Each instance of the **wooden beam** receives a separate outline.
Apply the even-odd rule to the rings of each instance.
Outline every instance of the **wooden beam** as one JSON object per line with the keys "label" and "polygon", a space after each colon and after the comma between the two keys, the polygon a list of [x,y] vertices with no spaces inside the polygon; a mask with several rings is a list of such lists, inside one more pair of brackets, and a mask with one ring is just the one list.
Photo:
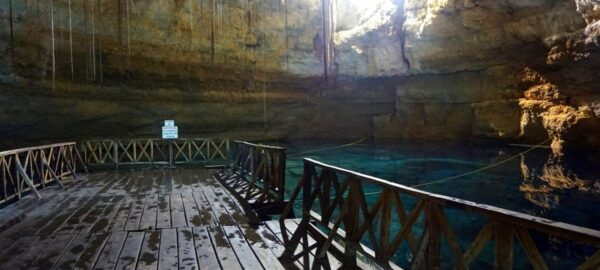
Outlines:
{"label": "wooden beam", "polygon": [[51,176],[58,185],[62,188],[64,188],[64,186],[60,180],[59,179],[59,178],[54,171],[45,160],[42,160],[42,164],[50,174]]}
{"label": "wooden beam", "polygon": [[500,270],[508,270],[513,269],[514,244],[513,237],[512,229],[511,225],[506,223],[498,222],[496,228],[495,251],[495,269]]}
{"label": "wooden beam", "polygon": [[20,174],[24,181],[29,187],[32,192],[39,198],[43,198],[42,197],[36,189],[32,181],[28,175],[26,173],[20,162],[18,157],[16,157],[16,165],[18,173]]}

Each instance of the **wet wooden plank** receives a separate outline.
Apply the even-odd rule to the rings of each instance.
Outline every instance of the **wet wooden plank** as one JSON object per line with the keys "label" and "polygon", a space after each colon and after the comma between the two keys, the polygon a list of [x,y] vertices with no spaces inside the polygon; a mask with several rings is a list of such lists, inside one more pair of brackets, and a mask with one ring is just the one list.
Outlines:
{"label": "wet wooden plank", "polygon": [[262,266],[258,259],[246,241],[246,239],[237,226],[224,226],[222,227],[227,238],[238,258],[241,264],[244,268],[251,269],[262,269]]}
{"label": "wet wooden plank", "polygon": [[197,258],[195,250],[194,240],[193,233],[191,228],[179,228],[178,231],[178,245],[179,269],[197,270],[198,268]]}
{"label": "wet wooden plank", "polygon": [[178,228],[187,227],[187,222],[184,208],[182,198],[180,193],[173,193],[170,198],[171,215],[171,219],[172,227],[174,228]]}
{"label": "wet wooden plank", "polygon": [[97,219],[93,226],[82,232],[95,233],[107,231],[112,221],[116,216],[118,211],[121,206],[126,201],[125,196],[118,195],[120,196],[115,196],[115,199],[111,202],[109,206],[104,209],[103,213],[100,214]]}
{"label": "wet wooden plank", "polygon": [[242,211],[242,208],[237,205],[235,201],[231,198],[227,192],[222,189],[218,188],[211,188],[205,192],[211,192],[215,198],[219,200],[220,204],[229,214],[237,224],[248,224],[249,220],[245,212]]}
{"label": "wet wooden plank", "polygon": [[114,269],[118,260],[120,254],[127,236],[127,232],[121,231],[112,232],[101,253],[93,269]]}
{"label": "wet wooden plank", "polygon": [[262,265],[267,269],[283,269],[282,265],[279,261],[277,257],[283,253],[284,249],[283,245],[278,241],[276,236],[264,225],[253,227],[249,225],[239,226],[245,238],[259,259]]}
{"label": "wet wooden plank", "polygon": [[[6,230],[19,223],[26,218],[27,214],[32,212],[48,203],[57,203],[57,201],[65,200],[64,195],[52,194],[47,194],[49,189],[45,189],[44,197],[40,199],[27,196],[11,204],[6,205],[4,208],[0,209],[0,232]],[[0,250],[2,250],[9,245],[13,243],[9,241],[0,242]]]}
{"label": "wet wooden plank", "polygon": [[31,264],[37,259],[44,249],[48,247],[53,243],[54,239],[53,237],[42,238],[40,237],[37,241],[29,245],[26,249],[22,250],[19,254],[12,257],[7,263],[1,266],[5,269],[28,269]]}
{"label": "wet wooden plank", "polygon": [[216,269],[220,268],[216,253],[212,243],[208,232],[207,227],[194,227],[193,230],[197,259],[200,269]]}
{"label": "wet wooden plank", "polygon": [[236,225],[236,223],[225,208],[223,204],[217,196],[213,192],[211,189],[205,189],[204,194],[214,213],[219,223],[224,226],[229,226]]}
{"label": "wet wooden plank", "polygon": [[161,235],[161,231],[147,231],[145,234],[141,249],[140,256],[136,269],[141,270],[148,270],[152,269],[156,270],[158,268],[159,254],[159,248]]}
{"label": "wet wooden plank", "polygon": [[243,269],[235,254],[232,247],[227,238],[225,233],[220,226],[208,226],[208,232],[210,236],[221,265],[225,269]]}
{"label": "wet wooden plank", "polygon": [[[21,237],[12,245],[8,249],[4,250],[0,256],[0,265],[4,265],[15,258],[19,257],[22,253],[26,252],[29,248],[35,244],[39,238],[38,236],[24,236],[26,237]],[[9,269],[8,267],[4,269]],[[3,240],[6,241],[8,240]]]}
{"label": "wet wooden plank", "polygon": [[[265,223],[266,225],[272,233],[276,236],[278,240],[282,243],[284,242],[283,236],[281,231],[281,227],[278,221],[266,221]],[[294,265],[300,269],[303,269],[302,262],[303,264],[302,260],[298,260],[293,262]],[[302,244],[298,245],[298,246],[294,252],[294,254],[298,254],[302,252]],[[290,238],[293,234],[293,230],[292,232],[289,228],[286,228],[286,229]],[[311,266],[313,261],[314,256],[311,256],[310,262]],[[309,238],[310,243],[314,243],[314,239]],[[331,268],[334,269],[338,269],[336,268]]]}
{"label": "wet wooden plank", "polygon": [[82,233],[79,233],[66,249],[55,265],[50,269],[62,269],[66,270],[69,269],[73,269],[77,261],[84,251],[87,246],[89,242],[91,242],[94,236]]}
{"label": "wet wooden plank", "polygon": [[54,214],[52,218],[51,220],[38,230],[36,234],[41,235],[49,235],[58,232],[68,233],[73,229],[73,225],[78,222],[78,218],[73,216],[81,213],[83,211],[87,211],[82,207],[90,207],[97,203],[89,198],[81,197],[72,199],[70,203],[63,204],[62,211],[59,213]]}
{"label": "wet wooden plank", "polygon": [[202,192],[194,192],[193,195],[195,201],[198,208],[199,213],[201,222],[204,226],[209,226],[216,225],[217,221],[210,205]]}
{"label": "wet wooden plank", "polygon": [[178,258],[177,237],[177,233],[176,229],[163,229],[161,233],[160,249],[159,254],[159,261],[158,268],[159,270],[174,269],[178,269]]}
{"label": "wet wooden plank", "polygon": [[170,202],[170,197],[171,196],[163,194],[159,195],[157,215],[157,221],[156,228],[162,229],[163,228],[171,228],[171,223]]}
{"label": "wet wooden plank", "polygon": [[[11,239],[29,234],[41,235],[40,231],[50,224],[54,224],[55,227],[50,231],[43,233],[46,235],[52,232],[66,220],[72,212],[64,210],[76,204],[82,203],[89,199],[82,195],[87,195],[87,193],[81,190],[77,190],[71,192],[75,199],[68,196],[57,198],[54,201],[48,198],[48,202],[29,212],[25,212],[18,215],[18,220],[0,234],[0,238]],[[59,222],[53,223],[57,216],[62,215],[61,213],[67,213]]]}
{"label": "wet wooden plank", "polygon": [[109,196],[100,196],[98,197],[94,197],[94,200],[97,200],[98,202],[92,209],[85,214],[84,213],[85,217],[82,218],[79,223],[73,225],[73,229],[69,232],[76,233],[82,231],[86,232],[90,230],[94,224],[98,221],[98,218],[110,204],[112,204],[115,197],[113,196],[107,197]]}
{"label": "wet wooden plank", "polygon": [[125,225],[125,230],[128,231],[134,230],[138,230],[138,229],[140,225],[143,212],[145,206],[146,196],[142,195],[138,195],[131,207],[131,211],[129,216]]}
{"label": "wet wooden plank", "polygon": [[133,198],[132,200],[132,198],[128,196],[121,205],[110,225],[108,228],[108,231],[120,231],[124,230],[127,220],[132,209]]}
{"label": "wet wooden plank", "polygon": [[63,253],[67,252],[67,249],[72,241],[74,240],[77,235],[72,234],[68,235],[57,235],[51,238],[47,245],[42,248],[41,253],[33,264],[28,267],[28,269],[37,269],[44,270],[49,269],[55,265],[58,261]]}
{"label": "wet wooden plank", "polygon": [[201,226],[202,224],[202,220],[199,211],[198,206],[197,206],[192,193],[190,192],[188,193],[182,193],[182,199],[185,212],[188,225],[191,226]]}
{"label": "wet wooden plank", "polygon": [[136,262],[138,261],[138,257],[142,246],[142,242],[144,238],[144,232],[129,232],[126,239],[121,252],[118,260],[115,269],[119,270],[120,269],[124,270],[133,269],[136,267]]}
{"label": "wet wooden plank", "polygon": [[94,235],[88,243],[81,255],[77,261],[73,269],[92,269],[94,265],[101,253],[110,235],[110,234],[106,233]]}
{"label": "wet wooden plank", "polygon": [[143,211],[139,229],[142,230],[152,229],[156,228],[157,220],[157,214],[158,194],[151,194],[147,197],[145,206]]}

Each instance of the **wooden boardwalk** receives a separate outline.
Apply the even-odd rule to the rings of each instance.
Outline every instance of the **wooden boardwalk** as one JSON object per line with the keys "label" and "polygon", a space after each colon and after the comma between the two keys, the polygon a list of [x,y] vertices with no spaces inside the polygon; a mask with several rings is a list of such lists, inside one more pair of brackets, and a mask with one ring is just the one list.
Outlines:
{"label": "wooden boardwalk", "polygon": [[284,250],[281,240],[277,235],[278,228],[271,222],[264,223],[256,220],[253,213],[244,209],[212,176],[213,172],[200,168],[179,168],[175,169],[148,169],[124,170],[91,174],[66,184],[66,188],[50,187],[41,191],[42,200],[30,195],[0,210],[0,269],[224,269],[284,269],[277,258]]}

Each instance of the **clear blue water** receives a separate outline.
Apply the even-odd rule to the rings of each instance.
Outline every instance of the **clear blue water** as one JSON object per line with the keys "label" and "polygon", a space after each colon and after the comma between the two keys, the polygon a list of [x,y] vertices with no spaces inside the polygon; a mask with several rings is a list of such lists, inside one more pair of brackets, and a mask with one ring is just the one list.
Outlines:
{"label": "clear blue water", "polygon": [[[579,161],[568,163],[557,163],[551,158],[549,149],[537,149],[525,155],[488,170],[446,182],[419,187],[423,190],[480,203],[492,205],[533,215],[600,230],[600,207],[595,206],[600,202],[600,169],[592,162]],[[517,155],[527,149],[514,147],[490,146],[393,145],[357,145],[306,154],[298,154],[306,151],[331,147],[337,144],[306,142],[296,142],[285,145],[288,149],[288,159],[286,179],[286,187],[288,194],[292,192],[302,175],[302,157],[309,157],[333,165],[371,175],[408,186],[425,183],[467,173]],[[532,232],[532,236],[552,269],[566,269],[571,268],[591,253],[589,249]],[[446,210],[446,214],[461,242],[464,251],[486,221],[478,216],[452,210]],[[493,243],[488,245],[479,259],[474,263],[475,269],[490,267],[489,262],[493,262]],[[397,263],[405,267],[410,255],[406,246],[397,253]],[[519,268],[528,268],[528,264],[516,256],[515,260]],[[409,197],[405,203],[409,209],[415,204]],[[371,203],[378,198],[374,196],[368,199]],[[516,243],[516,253],[522,252]],[[296,204],[299,211],[300,204]]]}

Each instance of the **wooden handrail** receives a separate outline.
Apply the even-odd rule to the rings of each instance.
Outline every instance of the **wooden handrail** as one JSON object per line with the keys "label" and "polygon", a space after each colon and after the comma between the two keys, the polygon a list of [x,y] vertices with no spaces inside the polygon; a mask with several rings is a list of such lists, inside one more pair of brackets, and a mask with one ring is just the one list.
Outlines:
{"label": "wooden handrail", "polygon": [[[262,203],[283,202],[285,195],[285,172],[287,155],[286,154],[286,148],[248,143],[249,142],[236,141],[231,155],[233,161],[229,172],[222,172],[223,178],[228,178],[224,175],[234,174],[238,177],[231,177],[230,180],[237,183],[228,183],[232,186],[243,186],[240,191],[242,197],[251,203]],[[243,180],[246,183],[238,183]]]}
{"label": "wooden handrail", "polygon": [[252,147],[262,148],[269,149],[286,151],[287,149],[283,147],[267,145],[263,144],[256,144],[248,142],[235,140],[235,143],[242,144]]}
{"label": "wooden handrail", "polygon": [[230,149],[230,141],[226,139],[220,140],[205,138],[184,138],[171,140],[157,139],[113,139],[84,141],[79,144],[80,150],[83,154],[83,158],[86,164],[91,165],[115,165],[113,166],[126,165],[164,163],[172,164],[219,161],[226,161],[228,158],[228,153]]}
{"label": "wooden handrail", "polygon": [[67,176],[77,177],[76,172],[81,167],[83,171],[87,171],[82,159],[77,150],[75,142],[69,142],[11,150],[0,152],[0,205],[16,199],[20,199],[26,192],[31,192],[41,198],[41,194],[37,190],[43,188],[52,182],[56,182],[60,187],[64,185],[60,182]]}
{"label": "wooden handrail", "polygon": [[[389,261],[405,241],[414,255],[411,261],[411,269],[424,266],[429,269],[439,268],[441,264],[441,238],[443,234],[455,260],[451,264],[458,269],[466,269],[491,239],[495,237],[495,268],[500,269],[513,269],[514,242],[519,242],[529,262],[537,269],[548,269],[546,261],[528,232],[534,231],[576,243],[589,246],[595,252],[580,265],[578,269],[596,269],[600,261],[600,231],[546,219],[496,207],[423,191],[367,175],[329,165],[312,159],[304,159],[304,172],[303,177],[291,196],[282,216],[288,216],[302,191],[302,219],[298,228],[291,237],[282,229],[287,244],[283,257],[287,259],[300,258],[294,253],[300,244],[302,238],[310,232],[323,231],[325,237],[314,237],[317,242],[313,268],[327,263],[327,250],[337,248],[334,242],[341,242],[346,249],[333,252],[346,267],[356,267],[357,251],[386,268],[393,264]],[[479,216],[488,220],[477,236],[468,247],[461,247],[454,231],[445,214],[445,209],[453,209]],[[364,184],[377,187],[382,191],[371,195],[376,199],[374,204],[369,205],[363,188]],[[422,215],[425,221],[423,232],[419,238],[413,234],[413,227]],[[405,207],[402,198],[407,196],[417,201],[412,210]],[[360,241],[365,236],[369,237],[373,250],[366,250]],[[400,228],[392,229],[392,215],[396,215],[401,224]],[[284,220],[279,220],[283,227]]]}

